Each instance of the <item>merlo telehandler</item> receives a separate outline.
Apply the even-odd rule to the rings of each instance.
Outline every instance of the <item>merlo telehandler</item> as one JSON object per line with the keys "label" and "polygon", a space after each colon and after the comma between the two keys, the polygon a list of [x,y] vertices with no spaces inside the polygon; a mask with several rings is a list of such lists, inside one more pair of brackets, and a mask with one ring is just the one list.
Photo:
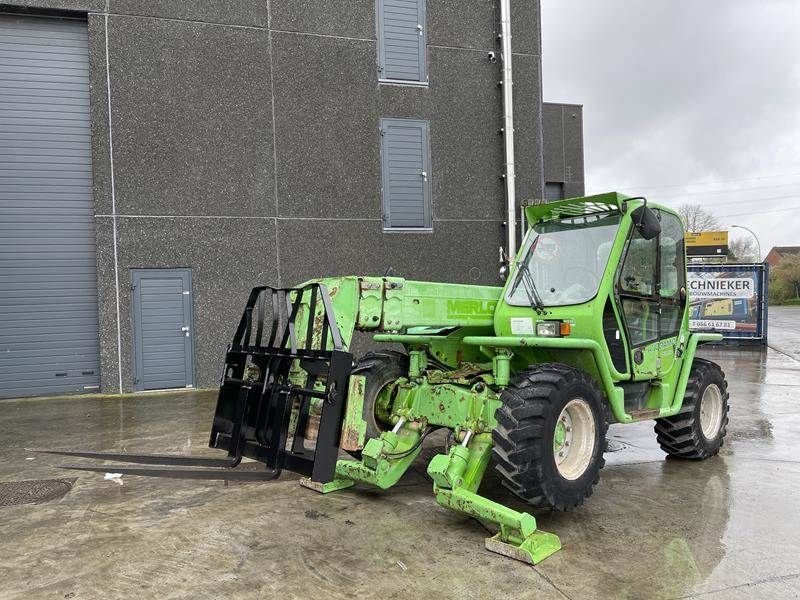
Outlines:
{"label": "merlo telehandler", "polygon": [[[438,504],[499,526],[498,534],[486,540],[486,548],[526,562],[536,563],[561,548],[558,536],[538,530],[534,515],[512,509],[480,495],[480,483],[491,464],[503,486],[532,507],[569,511],[589,498],[603,468],[608,424],[654,420],[658,443],[668,455],[683,459],[704,459],[719,453],[728,423],[728,387],[720,366],[694,356],[698,343],[722,339],[720,335],[688,331],[684,233],[680,218],[669,209],[614,193],[528,206],[525,211],[529,229],[501,287],[412,281],[397,277],[346,276],[314,280],[292,289],[254,287],[225,359],[209,446],[228,451],[226,459],[58,451],[70,455],[193,468],[168,471],[154,466],[112,469],[121,473],[228,479],[244,456],[267,464],[268,472],[240,472],[241,478],[270,479],[285,469],[303,474],[303,485],[326,494],[361,483],[386,489],[397,483],[421,451],[424,439],[436,429],[448,429],[449,450],[434,456],[427,468]],[[404,347],[372,351],[355,360],[349,351],[355,330],[374,333],[374,342]],[[107,471],[111,466],[77,467]]]}

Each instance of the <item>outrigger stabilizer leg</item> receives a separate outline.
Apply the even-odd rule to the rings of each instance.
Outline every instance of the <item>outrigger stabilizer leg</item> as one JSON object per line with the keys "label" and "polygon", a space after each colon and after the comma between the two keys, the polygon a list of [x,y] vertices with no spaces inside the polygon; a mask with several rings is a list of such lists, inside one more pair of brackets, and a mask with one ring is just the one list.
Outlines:
{"label": "outrigger stabilizer leg", "polygon": [[[490,459],[492,444],[490,433],[473,434],[468,431],[463,434],[462,442],[451,449],[448,454],[438,454],[429,463],[427,472],[434,482],[433,490],[438,503],[442,506],[478,519],[499,525],[499,533],[485,540],[485,545],[488,550],[531,564],[536,564],[559,550],[562,544],[556,535],[538,530],[536,520],[531,514],[517,511],[479,495],[477,491]],[[325,493],[347,488],[357,483],[364,483],[386,489],[397,483],[419,453],[424,435],[418,423],[406,423],[401,419],[392,431],[383,433],[380,437],[369,440],[364,448],[361,461],[339,460],[336,466],[336,477],[329,483],[319,485],[307,480],[301,480],[301,485]]]}

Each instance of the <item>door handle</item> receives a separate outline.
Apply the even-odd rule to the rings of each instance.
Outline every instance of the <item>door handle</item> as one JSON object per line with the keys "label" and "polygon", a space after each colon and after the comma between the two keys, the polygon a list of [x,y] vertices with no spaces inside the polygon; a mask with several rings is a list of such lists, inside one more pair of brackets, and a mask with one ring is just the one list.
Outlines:
{"label": "door handle", "polygon": [[182,332],[187,332],[189,331],[189,327],[188,326],[185,326],[181,327],[181,329]]}

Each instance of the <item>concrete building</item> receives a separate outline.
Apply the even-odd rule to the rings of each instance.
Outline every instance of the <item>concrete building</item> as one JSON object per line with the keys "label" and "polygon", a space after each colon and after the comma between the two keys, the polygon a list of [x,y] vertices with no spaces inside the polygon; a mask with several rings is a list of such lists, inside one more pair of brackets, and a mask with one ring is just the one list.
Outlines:
{"label": "concrete building", "polygon": [[[129,0],[15,0],[0,3],[0,280],[0,397],[91,391],[111,392],[215,385],[224,352],[250,287],[257,284],[293,285],[315,276],[393,271],[402,277],[484,283],[497,281],[497,248],[505,242],[503,165],[499,2],[491,0],[318,0],[161,1]],[[542,197],[544,185],[539,0],[518,0],[513,3],[516,187],[519,203]],[[582,181],[582,160],[564,153],[564,187]],[[573,139],[575,122],[563,111],[561,140]]]}
{"label": "concrete building", "polygon": [[585,195],[584,174],[583,126],[583,106],[578,104],[544,103],[542,113],[543,118],[544,160],[544,194],[547,201],[581,196]]}

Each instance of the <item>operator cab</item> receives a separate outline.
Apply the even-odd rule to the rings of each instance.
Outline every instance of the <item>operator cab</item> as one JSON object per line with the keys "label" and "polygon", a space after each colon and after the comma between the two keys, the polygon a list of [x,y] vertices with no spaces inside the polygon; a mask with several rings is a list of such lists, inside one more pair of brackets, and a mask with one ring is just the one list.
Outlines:
{"label": "operator cab", "polygon": [[[530,226],[504,294],[505,303],[511,307],[533,307],[540,319],[569,319],[577,326],[576,335],[590,337],[589,328],[597,328],[598,312],[602,311],[602,330],[612,363],[618,372],[633,380],[646,380],[663,377],[672,367],[684,341],[678,339],[686,309],[684,230],[679,216],[669,210],[617,194],[590,197],[528,207]],[[588,312],[577,308],[595,300],[599,303]],[[581,315],[588,315],[582,324]]]}

